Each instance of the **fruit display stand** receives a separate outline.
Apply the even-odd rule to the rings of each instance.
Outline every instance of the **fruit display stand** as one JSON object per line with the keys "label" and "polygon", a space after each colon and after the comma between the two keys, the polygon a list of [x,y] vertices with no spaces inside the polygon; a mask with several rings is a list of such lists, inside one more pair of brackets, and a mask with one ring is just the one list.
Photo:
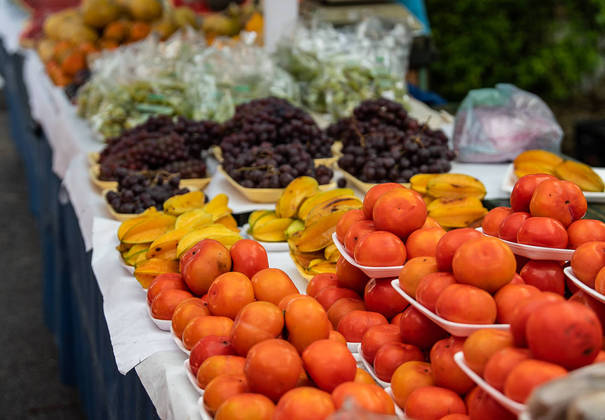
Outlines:
{"label": "fruit display stand", "polygon": [[[137,282],[122,264],[115,250],[117,222],[110,219],[103,199],[89,177],[88,153],[100,151],[102,144],[94,139],[88,126],[78,118],[63,92],[51,85],[37,56],[25,51],[23,73],[19,66],[19,58],[2,49],[1,72],[7,83],[6,93],[10,107],[11,127],[14,139],[26,165],[31,205],[40,229],[44,254],[44,310],[47,323],[56,338],[59,349],[61,374],[64,382],[78,387],[83,407],[89,418],[109,419],[128,418],[199,418],[198,394],[190,384],[183,369],[183,364],[187,356],[177,348],[169,332],[159,330],[148,317],[144,294]],[[508,165],[464,164],[453,162],[452,172],[467,173],[480,179],[486,186],[488,204],[499,204],[498,200],[508,196],[500,187]],[[214,176],[205,191],[212,197],[219,193],[228,194],[233,213],[245,213],[260,209],[274,209],[274,204],[252,203],[239,194],[224,177]],[[269,252],[270,266],[285,270],[302,292],[307,284],[298,273],[287,252],[277,253]],[[592,203],[588,217],[604,219],[605,207]],[[35,133],[33,120],[41,125],[43,133]]]}

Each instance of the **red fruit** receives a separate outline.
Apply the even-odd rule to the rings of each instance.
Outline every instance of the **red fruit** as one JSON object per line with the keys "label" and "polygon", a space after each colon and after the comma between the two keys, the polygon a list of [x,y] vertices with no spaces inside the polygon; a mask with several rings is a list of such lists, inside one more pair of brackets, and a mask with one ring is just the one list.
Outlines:
{"label": "red fruit", "polygon": [[342,298],[353,298],[360,299],[359,295],[358,295],[353,291],[349,289],[344,288],[332,287],[328,287],[323,289],[316,295],[316,299],[322,306],[327,312],[334,302]]}
{"label": "red fruit", "polygon": [[409,306],[403,313],[400,323],[400,331],[402,339],[405,343],[411,344],[419,347],[422,349],[429,349],[438,341],[448,336],[447,332],[433,322],[413,307]]}
{"label": "red fruit", "polygon": [[229,338],[225,336],[221,336],[209,335],[198,341],[191,350],[189,361],[190,368],[193,374],[197,377],[197,372],[202,363],[211,356],[220,355],[236,355],[235,351],[231,345]]}
{"label": "red fruit", "polygon": [[579,303],[591,309],[597,316],[600,322],[602,327],[605,326],[605,304],[599,301],[579,289],[577,292],[575,292],[569,300],[570,301]]}
{"label": "red fruit", "polygon": [[461,395],[466,393],[474,387],[474,383],[458,366],[454,359],[454,355],[458,352],[463,351],[463,345],[465,340],[462,338],[450,337],[439,341],[432,347],[430,354],[430,358],[434,380],[436,385],[450,389]]}
{"label": "red fruit", "polygon": [[374,312],[354,310],[341,318],[336,329],[346,338],[347,342],[361,342],[363,336],[371,326],[388,324],[387,319],[381,314]]}
{"label": "red fruit", "polygon": [[425,222],[427,214],[426,205],[421,196],[414,191],[406,188],[390,190],[382,195],[376,202],[373,209],[373,219],[375,223],[376,229],[388,231],[395,234],[404,240],[415,230],[421,228]]}
{"label": "red fruit", "polygon": [[542,306],[529,316],[526,329],[526,336],[529,347],[533,355],[537,358],[557,364],[569,369],[575,369],[592,363],[601,349],[603,334],[602,327],[595,313],[588,308],[575,302],[558,302]]}
{"label": "red fruit", "polygon": [[530,202],[530,212],[533,217],[551,217],[562,223],[564,227],[568,227],[573,221],[580,219],[584,216],[587,210],[587,202],[580,188],[572,182],[551,179],[544,181],[537,186]]}
{"label": "red fruit", "polygon": [[556,220],[548,217],[529,217],[522,225],[518,231],[517,236],[517,242],[523,244],[554,248],[566,248],[568,243],[568,236],[566,231],[562,224]]}
{"label": "red fruit", "polygon": [[366,219],[372,219],[373,215],[373,209],[376,202],[380,196],[389,191],[393,189],[401,189],[405,188],[400,184],[396,183],[384,183],[376,185],[369,189],[364,198],[363,205],[363,212]]}
{"label": "red fruit", "polygon": [[536,310],[543,305],[550,303],[563,301],[563,299],[560,295],[549,292],[544,292],[536,296],[531,296],[519,302],[518,306],[516,309],[511,322],[511,331],[513,335],[515,345],[519,347],[527,347],[526,332],[526,327],[529,316]]}
{"label": "red fruit", "polygon": [[358,241],[354,251],[354,257],[357,263],[366,266],[386,267],[393,266],[399,266],[403,265],[406,259],[406,248],[402,241],[395,235],[389,232],[383,231],[375,231],[364,236]]}
{"label": "red fruit", "polygon": [[569,238],[569,248],[575,249],[584,243],[594,241],[605,241],[605,224],[603,221],[590,219],[581,219],[574,222],[568,227],[567,231]]}
{"label": "red fruit", "polygon": [[373,221],[364,219],[353,223],[345,235],[344,240],[344,244],[347,251],[350,255],[353,255],[357,244],[364,236],[372,232],[377,231]]}
{"label": "red fruit", "polygon": [[567,371],[559,365],[538,360],[529,359],[521,362],[510,372],[505,383],[504,391],[505,395],[513,400],[524,404],[533,390],[540,385],[567,374]]}
{"label": "red fruit", "polygon": [[474,229],[470,228],[464,228],[460,229],[455,229],[448,232],[440,239],[437,245],[435,257],[439,271],[452,271],[452,260],[457,249],[468,240],[481,237],[481,233]]}
{"label": "red fruit", "polygon": [[564,295],[565,291],[565,275],[559,263],[552,261],[531,260],[525,264],[521,270],[520,274],[523,279],[524,283],[531,285],[543,291],[547,291],[559,294],[560,295]]}
{"label": "red fruit", "polygon": [[498,231],[498,237],[504,240],[511,242],[517,242],[517,234],[525,220],[529,218],[531,214],[524,212],[513,212],[503,220]]}
{"label": "red fruit", "polygon": [[369,280],[369,277],[356,267],[349,263],[341,255],[337,262],[336,268],[337,286],[350,289],[360,294],[362,294],[366,285]]}
{"label": "red fruit", "polygon": [[485,216],[482,222],[482,231],[487,235],[494,236],[498,236],[498,231],[501,224],[504,219],[514,211],[508,207],[496,207],[488,212]]}
{"label": "red fruit", "polygon": [[386,382],[390,382],[392,376],[396,369],[404,363],[410,361],[424,361],[424,353],[417,347],[409,344],[399,343],[388,343],[381,346],[376,353],[373,364],[376,376],[380,379]]}
{"label": "red fruit", "polygon": [[364,215],[363,210],[359,209],[354,209],[347,212],[342,216],[337,224],[336,229],[336,233],[338,240],[342,243],[344,243],[344,239],[347,232],[354,223],[365,219]]}
{"label": "red fruit", "polygon": [[330,273],[323,273],[314,276],[309,282],[306,289],[306,294],[310,296],[315,297],[322,289],[333,286],[337,286],[338,282],[337,275]]}
{"label": "red fruit", "polygon": [[505,408],[492,397],[483,390],[479,388],[476,388],[477,390],[473,397],[469,402],[469,406],[468,411],[470,420],[516,420],[517,416]]}
{"label": "red fruit", "polygon": [[530,174],[522,177],[517,181],[511,193],[510,201],[512,210],[516,212],[529,212],[530,201],[537,186],[544,181],[550,179],[557,180],[554,176],[546,174]]}
{"label": "red fruit", "polygon": [[149,286],[147,290],[147,301],[150,306],[154,298],[162,291],[168,289],[172,289],[189,290],[186,284],[183,280],[181,274],[177,273],[162,273],[155,277]]}
{"label": "red fruit", "polygon": [[401,312],[408,306],[408,302],[391,286],[392,279],[371,279],[365,287],[364,296],[365,305],[367,310],[377,312],[389,319]]}
{"label": "red fruit", "polygon": [[435,272],[424,276],[420,282],[416,291],[416,300],[428,309],[433,312],[435,311],[436,303],[439,296],[449,285],[457,283],[454,277],[450,272]]}
{"label": "red fruit", "polygon": [[269,267],[267,253],[263,246],[254,240],[246,239],[241,239],[234,244],[230,250],[230,253],[233,264],[232,271],[243,273],[250,279],[258,272]]}
{"label": "red fruit", "polygon": [[376,353],[380,347],[388,343],[394,343],[401,342],[400,328],[394,325],[388,324],[379,325],[369,328],[363,336],[361,342],[361,351],[364,357],[369,363],[373,363]]}

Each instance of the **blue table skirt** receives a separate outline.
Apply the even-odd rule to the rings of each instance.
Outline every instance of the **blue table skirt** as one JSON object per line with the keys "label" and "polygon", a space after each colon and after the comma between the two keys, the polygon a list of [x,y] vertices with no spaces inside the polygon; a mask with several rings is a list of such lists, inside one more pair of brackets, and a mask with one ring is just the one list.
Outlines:
{"label": "blue table skirt", "polygon": [[61,192],[61,181],[52,171],[52,151],[47,140],[32,120],[22,76],[22,59],[20,55],[10,55],[0,45],[0,71],[5,81],[5,94],[10,117],[11,135],[25,165],[31,211],[35,216],[40,233],[43,256],[43,295],[45,320],[54,337],[58,348],[61,379],[64,383],[77,387],[83,409],[89,419],[157,419],[156,411],[134,370],[124,377],[118,372],[103,311],[103,300],[91,267],[91,252],[86,252],[76,216],[65,192]]}

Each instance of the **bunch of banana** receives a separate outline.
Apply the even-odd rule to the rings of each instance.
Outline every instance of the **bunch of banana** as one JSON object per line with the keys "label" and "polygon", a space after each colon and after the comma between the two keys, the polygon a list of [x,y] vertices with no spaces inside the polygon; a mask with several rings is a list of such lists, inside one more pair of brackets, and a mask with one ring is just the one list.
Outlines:
{"label": "bunch of banana", "polygon": [[529,174],[544,173],[556,176],[560,179],[573,182],[580,187],[583,191],[592,192],[603,192],[605,189],[605,184],[599,175],[589,166],[585,164],[573,161],[563,159],[555,154],[542,150],[528,150],[518,155],[513,162],[515,175],[519,178]]}
{"label": "bunch of banana", "polygon": [[178,258],[198,242],[204,239],[215,239],[229,248],[241,238],[235,221],[228,206],[228,197],[221,193],[205,205],[203,192],[195,191],[182,195],[172,197],[164,203],[164,212],[159,212],[154,208],[149,209],[136,218],[128,220],[121,224],[117,234],[120,244],[117,248],[126,264],[135,267],[135,276],[145,289],[156,275],[167,272],[178,272]]}
{"label": "bunch of banana", "polygon": [[439,223],[443,228],[457,228],[471,226],[480,220],[487,212],[481,201],[486,193],[485,186],[477,179],[467,175],[449,173],[445,174],[417,174],[410,179],[412,189],[422,194],[427,206],[428,215]]}
{"label": "bunch of banana", "polygon": [[259,211],[252,213],[249,219],[249,233],[256,239],[262,241],[288,241],[292,256],[295,261],[307,274],[312,275],[327,272],[335,272],[335,265],[340,255],[330,239],[340,217],[349,210],[361,208],[362,202],[351,189],[345,188],[320,192],[318,182],[312,177],[299,177],[292,181],[285,189],[277,203],[275,211]]}

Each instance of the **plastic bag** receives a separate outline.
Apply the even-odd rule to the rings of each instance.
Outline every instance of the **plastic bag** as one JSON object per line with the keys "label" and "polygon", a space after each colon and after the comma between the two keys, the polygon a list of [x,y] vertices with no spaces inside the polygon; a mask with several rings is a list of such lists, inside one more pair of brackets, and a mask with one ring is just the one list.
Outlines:
{"label": "plastic bag", "polygon": [[456,115],[453,142],[454,148],[458,154],[458,160],[464,162],[500,162],[512,160],[520,153],[529,149],[541,149],[558,152],[560,148],[563,132],[550,109],[539,97],[510,84],[499,84],[494,88],[472,90],[463,101]]}

